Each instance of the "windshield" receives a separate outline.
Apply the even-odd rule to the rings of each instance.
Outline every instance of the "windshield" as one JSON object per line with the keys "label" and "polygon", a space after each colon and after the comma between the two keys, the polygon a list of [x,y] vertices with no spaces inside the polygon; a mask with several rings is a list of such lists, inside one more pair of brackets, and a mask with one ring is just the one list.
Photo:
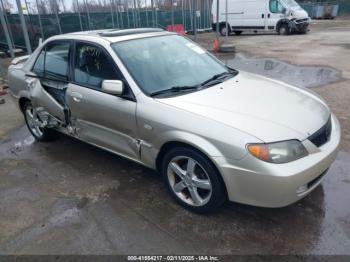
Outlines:
{"label": "windshield", "polygon": [[293,8],[300,7],[298,3],[296,1],[292,0],[282,0],[282,1],[286,7]]}
{"label": "windshield", "polygon": [[[193,87],[201,84],[214,76],[222,74],[229,73],[229,69],[222,64],[201,48],[185,38],[177,35],[162,36],[132,40],[115,43],[111,46],[115,51],[144,93],[150,95],[176,87],[188,87]],[[186,90],[184,88],[175,90]]]}

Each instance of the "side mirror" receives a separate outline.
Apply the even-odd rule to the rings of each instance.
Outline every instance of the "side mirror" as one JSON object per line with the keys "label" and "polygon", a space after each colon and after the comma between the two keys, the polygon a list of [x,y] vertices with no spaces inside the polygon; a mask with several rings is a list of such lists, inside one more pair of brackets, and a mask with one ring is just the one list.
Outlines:
{"label": "side mirror", "polygon": [[285,14],[287,14],[287,10],[284,6],[282,9],[282,13]]}
{"label": "side mirror", "polygon": [[104,80],[102,83],[102,91],[106,92],[106,93],[119,96],[122,95],[124,87],[123,84],[123,82],[119,80]]}

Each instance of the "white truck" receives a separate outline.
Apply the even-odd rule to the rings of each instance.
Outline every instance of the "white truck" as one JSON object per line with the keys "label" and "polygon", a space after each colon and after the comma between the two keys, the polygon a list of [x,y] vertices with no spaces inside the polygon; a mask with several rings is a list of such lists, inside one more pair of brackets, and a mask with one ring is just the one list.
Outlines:
{"label": "white truck", "polygon": [[[226,28],[228,27],[229,34],[233,32],[238,35],[244,31],[263,32],[276,32],[281,35],[287,35],[291,33],[307,33],[310,20],[307,12],[301,8],[299,4],[293,0],[227,0],[227,13],[226,10],[226,0],[219,0],[219,31],[221,35],[226,35]],[[212,9],[212,27],[214,31],[216,30],[217,18],[217,0],[213,0]],[[227,18],[227,27],[226,26],[226,16]]]}

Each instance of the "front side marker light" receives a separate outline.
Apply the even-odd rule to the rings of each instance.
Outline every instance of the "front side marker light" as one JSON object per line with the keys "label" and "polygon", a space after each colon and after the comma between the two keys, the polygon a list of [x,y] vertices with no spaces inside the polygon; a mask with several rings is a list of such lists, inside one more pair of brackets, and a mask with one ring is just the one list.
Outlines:
{"label": "front side marker light", "polygon": [[252,155],[261,160],[265,161],[269,161],[270,157],[269,150],[268,151],[268,146],[264,144],[254,144],[252,145],[248,145],[248,150]]}

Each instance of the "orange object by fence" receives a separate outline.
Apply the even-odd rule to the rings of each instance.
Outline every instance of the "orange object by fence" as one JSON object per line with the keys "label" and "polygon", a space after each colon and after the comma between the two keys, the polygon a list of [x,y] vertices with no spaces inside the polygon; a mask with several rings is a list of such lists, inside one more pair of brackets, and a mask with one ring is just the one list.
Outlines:
{"label": "orange object by fence", "polygon": [[216,37],[213,44],[213,50],[214,52],[218,52],[219,50],[219,41]]}
{"label": "orange object by fence", "polygon": [[187,33],[184,30],[184,26],[181,24],[174,24],[174,26],[170,25],[168,25],[166,26],[166,30],[171,32],[175,32],[180,35],[184,35]]}

